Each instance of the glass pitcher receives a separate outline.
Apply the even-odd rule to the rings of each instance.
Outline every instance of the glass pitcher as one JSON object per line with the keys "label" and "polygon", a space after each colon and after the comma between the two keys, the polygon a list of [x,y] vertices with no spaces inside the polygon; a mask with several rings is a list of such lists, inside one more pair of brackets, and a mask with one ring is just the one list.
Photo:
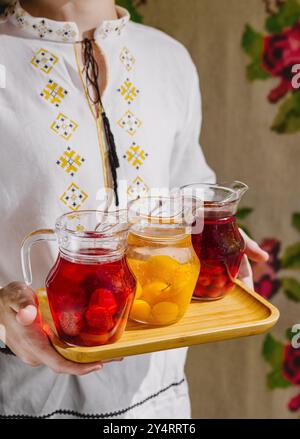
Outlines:
{"label": "glass pitcher", "polygon": [[96,211],[83,211],[75,213],[69,213],[62,216],[56,221],[55,230],[39,230],[32,233],[24,240],[21,253],[24,278],[27,285],[32,285],[32,276],[30,260],[30,251],[32,244],[43,240],[58,241],[59,253],[55,264],[46,278],[46,287],[48,299],[54,323],[60,339],[71,346],[97,346],[114,342],[119,339],[125,328],[135,292],[136,282],[128,267],[125,256],[127,247],[128,225],[125,211],[118,211],[111,213]]}
{"label": "glass pitcher", "polygon": [[132,224],[129,232],[127,260],[130,267],[138,282],[135,298],[130,314],[130,318],[138,322],[151,325],[170,325],[182,318],[188,307],[199,275],[200,264],[191,242],[191,226],[195,220],[197,209],[194,201],[188,202],[180,198],[146,197],[132,202],[129,206],[129,220]]}
{"label": "glass pitcher", "polygon": [[183,193],[195,197],[202,200],[204,204],[204,227],[202,233],[193,233],[192,238],[193,245],[201,263],[201,269],[199,277],[194,293],[193,298],[201,300],[214,300],[222,298],[233,286],[233,282],[238,272],[245,248],[245,244],[237,225],[235,215],[241,198],[248,189],[248,185],[237,181],[229,185],[205,184],[197,184],[186,186],[182,188]]}

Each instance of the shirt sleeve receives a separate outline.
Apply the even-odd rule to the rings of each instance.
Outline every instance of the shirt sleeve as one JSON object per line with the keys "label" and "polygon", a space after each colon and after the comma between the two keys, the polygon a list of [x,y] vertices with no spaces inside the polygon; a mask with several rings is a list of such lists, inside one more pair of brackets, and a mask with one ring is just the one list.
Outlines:
{"label": "shirt sleeve", "polygon": [[185,83],[187,101],[183,107],[183,122],[181,128],[178,132],[175,139],[175,144],[170,166],[171,184],[171,188],[178,188],[184,185],[196,183],[214,183],[216,178],[214,172],[208,165],[206,161],[201,147],[199,143],[201,125],[202,121],[201,101],[201,97],[198,74],[195,65],[189,56],[189,61]]}

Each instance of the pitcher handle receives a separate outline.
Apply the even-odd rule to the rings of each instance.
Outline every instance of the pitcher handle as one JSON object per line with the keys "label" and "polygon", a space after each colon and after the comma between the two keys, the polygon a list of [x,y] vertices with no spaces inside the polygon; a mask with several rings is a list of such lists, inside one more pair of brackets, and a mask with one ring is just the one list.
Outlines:
{"label": "pitcher handle", "polygon": [[31,266],[30,253],[32,245],[40,241],[56,241],[56,235],[54,230],[50,229],[42,229],[33,232],[26,236],[22,244],[21,251],[21,257],[22,269],[24,280],[27,286],[30,286],[32,283],[32,271]]}

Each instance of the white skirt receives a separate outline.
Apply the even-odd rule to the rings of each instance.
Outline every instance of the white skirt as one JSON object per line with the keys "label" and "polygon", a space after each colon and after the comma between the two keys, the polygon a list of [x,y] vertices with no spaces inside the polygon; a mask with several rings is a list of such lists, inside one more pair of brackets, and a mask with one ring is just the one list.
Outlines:
{"label": "white skirt", "polygon": [[57,418],[133,419],[190,419],[191,415],[187,383],[184,374],[184,368],[187,348],[160,352],[151,354],[129,357],[120,362],[114,362],[105,365],[102,370],[83,377],[77,377],[69,375],[56,375],[47,368],[43,367],[33,368],[22,363],[18,358],[8,355],[0,354],[0,418],[28,417]]}

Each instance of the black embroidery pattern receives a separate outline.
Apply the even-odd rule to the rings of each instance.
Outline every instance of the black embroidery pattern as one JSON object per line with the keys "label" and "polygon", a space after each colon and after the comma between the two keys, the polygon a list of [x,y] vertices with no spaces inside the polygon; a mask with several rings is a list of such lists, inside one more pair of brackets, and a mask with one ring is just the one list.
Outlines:
{"label": "black embroidery pattern", "polygon": [[122,409],[118,411],[106,413],[96,414],[91,414],[81,413],[71,410],[62,410],[64,409],[57,410],[49,414],[35,416],[33,415],[6,415],[0,414],[0,419],[48,419],[56,415],[62,415],[72,416],[83,419],[104,419],[111,418],[122,415],[134,409],[143,405],[149,401],[155,398],[169,390],[174,387],[182,385],[185,381],[184,377],[181,381],[175,382],[155,393],[149,396],[143,400],[125,409]]}

